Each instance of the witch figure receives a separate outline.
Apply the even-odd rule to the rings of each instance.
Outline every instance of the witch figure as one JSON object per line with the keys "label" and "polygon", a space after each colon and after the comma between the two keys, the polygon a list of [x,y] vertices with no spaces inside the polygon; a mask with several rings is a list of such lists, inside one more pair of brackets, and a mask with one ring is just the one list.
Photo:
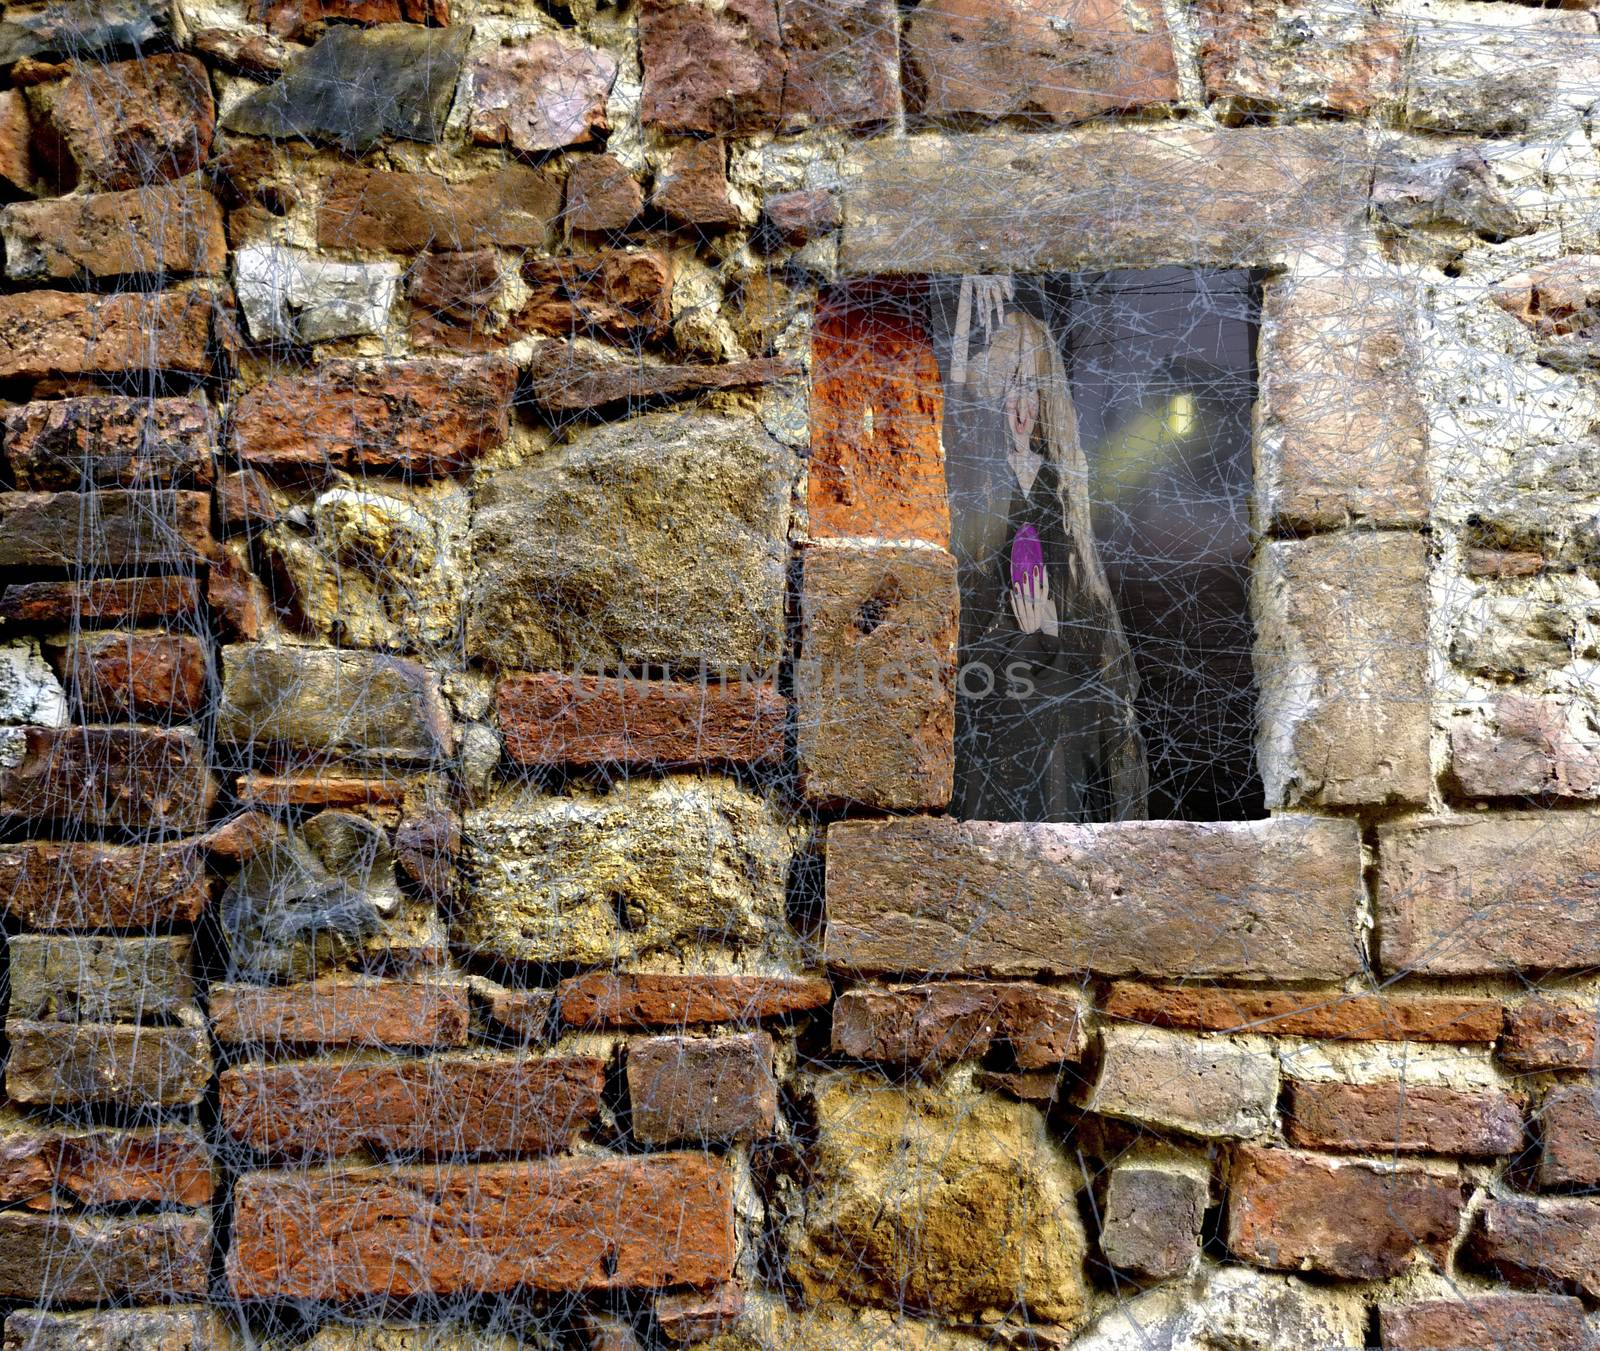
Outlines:
{"label": "witch figure", "polygon": [[1149,773],[1135,711],[1137,683],[1131,652],[1094,538],[1087,468],[1060,351],[1048,327],[1028,313],[1013,308],[999,325],[986,352],[972,363],[971,378],[979,403],[953,422],[949,457],[961,604],[961,671],[957,708],[957,773],[952,811],[964,819],[1075,822],[1134,819],[1145,817]]}

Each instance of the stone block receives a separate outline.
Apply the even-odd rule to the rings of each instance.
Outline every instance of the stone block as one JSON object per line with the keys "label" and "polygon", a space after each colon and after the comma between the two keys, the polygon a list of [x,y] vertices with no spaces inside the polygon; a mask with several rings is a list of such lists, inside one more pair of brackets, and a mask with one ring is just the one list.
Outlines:
{"label": "stone block", "polygon": [[796,754],[802,792],[813,803],[855,803],[885,810],[942,808],[953,791],[959,603],[955,559],[942,549],[879,543],[810,546],[802,555],[800,654],[795,666]]}
{"label": "stone block", "polygon": [[1102,1030],[1099,1074],[1085,1102],[1086,1110],[1150,1126],[1213,1139],[1249,1139],[1262,1135],[1272,1127],[1279,1089],[1279,1067],[1276,1053],[1267,1043],[1196,1037],[1153,1028],[1122,1025]]}
{"label": "stone block", "polygon": [[1397,1351],[1445,1351],[1481,1347],[1501,1351],[1588,1351],[1594,1344],[1581,1302],[1573,1297],[1553,1295],[1483,1295],[1463,1292],[1458,1296],[1379,1305],[1378,1318],[1382,1346]]}
{"label": "stone block", "polygon": [[634,344],[664,336],[671,320],[672,266],[669,255],[659,251],[615,249],[555,258],[525,257],[521,271],[530,295],[512,321],[515,328],[569,337],[579,333],[603,336]]}
{"label": "stone block", "polygon": [[516,163],[455,182],[432,174],[340,167],[325,182],[316,218],[317,240],[320,247],[392,251],[410,253],[426,250],[462,250],[496,246],[514,249],[542,248],[546,243],[561,203],[561,182],[549,174]]}
{"label": "stone block", "polygon": [[17,624],[48,626],[87,627],[125,622],[134,624],[161,621],[177,624],[193,621],[198,612],[200,598],[199,583],[192,577],[170,575],[127,579],[107,578],[79,582],[65,581],[23,583],[6,586],[0,596],[0,617]]}
{"label": "stone block", "polygon": [[720,1161],[697,1154],[663,1154],[640,1158],[560,1158],[533,1168],[518,1163],[408,1168],[381,1167],[313,1172],[245,1172],[234,1187],[233,1241],[226,1261],[230,1289],[240,1299],[338,1300],[505,1293],[524,1288],[553,1293],[595,1293],[723,1282],[734,1274],[733,1181]]}
{"label": "stone block", "polygon": [[576,158],[568,170],[565,202],[562,218],[567,230],[578,233],[598,233],[624,230],[636,220],[645,205],[639,181],[624,163],[611,154],[603,153]]}
{"label": "stone block", "polygon": [[1441,1264],[1458,1230],[1464,1202],[1461,1181],[1454,1171],[1436,1171],[1424,1167],[1335,1160],[1288,1150],[1245,1146],[1237,1149],[1230,1174],[1227,1243],[1232,1255],[1268,1269],[1310,1271],[1346,1280],[1390,1278],[1406,1270],[1419,1252]]}
{"label": "stone block", "polygon": [[965,823],[936,819],[835,823],[828,832],[826,957],[830,966],[858,972],[1017,975],[1095,973],[1193,979],[1240,978],[1259,981],[1341,979],[1362,968],[1356,929],[1360,882],[1359,835],[1351,822],[1283,817],[1258,823],[1131,822],[1096,826]]}
{"label": "stone block", "polygon": [[1427,636],[1427,542],[1413,534],[1351,532],[1266,545],[1252,577],[1252,613],[1257,623],[1258,753],[1269,807],[1419,804],[1427,800],[1433,779],[1430,758],[1431,715]]}
{"label": "stone block", "polygon": [[154,721],[185,720],[198,716],[207,707],[209,654],[207,644],[199,636],[126,632],[81,635],[69,642],[60,655],[60,666],[84,715],[96,721],[121,722],[142,718]]}
{"label": "stone block", "polygon": [[4,1028],[11,1047],[4,1080],[8,1097],[16,1103],[61,1109],[90,1104],[114,1105],[138,1110],[195,1105],[204,1094],[212,1074],[209,1040],[197,1013],[179,1023],[163,1026],[8,1019]]}
{"label": "stone block", "polygon": [[158,937],[60,936],[21,934],[12,936],[5,946],[10,975],[9,1018],[69,1022],[156,1022],[170,1018],[191,1005],[194,997],[190,938],[183,936]]}
{"label": "stone block", "polygon": [[1487,697],[1478,719],[1455,721],[1450,728],[1450,774],[1457,791],[1468,797],[1554,797],[1584,800],[1600,798],[1600,740],[1590,725],[1588,711],[1581,700],[1507,692]]}
{"label": "stone block", "polygon": [[776,128],[780,120],[786,63],[781,45],[777,6],[770,0],[736,0],[724,7],[714,7],[703,0],[647,0],[640,13],[639,28],[644,83],[642,113],[646,125],[665,133],[744,134]]}
{"label": "stone block", "polygon": [[1118,1270],[1157,1280],[1183,1275],[1195,1262],[1199,1253],[1201,1229],[1209,1202],[1209,1172],[1203,1161],[1133,1158],[1112,1167],[1107,1180],[1101,1210],[1100,1250],[1106,1261]]}
{"label": "stone block", "polygon": [[798,374],[798,368],[786,360],[766,358],[717,364],[689,363],[641,365],[635,357],[608,359],[566,342],[541,342],[532,349],[527,368],[527,387],[532,399],[550,414],[563,415],[625,405],[630,411],[646,404],[720,390],[755,389]]}
{"label": "stone block", "polygon": [[674,147],[657,174],[651,197],[651,205],[675,224],[711,229],[737,226],[740,222],[739,210],[729,198],[727,172],[727,149],[720,139],[688,141]]}
{"label": "stone block", "polygon": [[1600,1104],[1596,1103],[1593,1089],[1583,1084],[1560,1084],[1546,1093],[1539,1113],[1541,1145],[1537,1178],[1541,1189],[1600,1188]]}
{"label": "stone block", "polygon": [[1596,1049],[1600,1034],[1600,1006],[1536,996],[1507,1009],[1499,1053],[1505,1064],[1513,1070],[1534,1072],[1558,1069],[1594,1070],[1597,1066]]}
{"label": "stone block", "polygon": [[15,568],[73,568],[85,571],[193,565],[209,557],[214,547],[210,534],[209,495],[203,492],[164,489],[142,490],[107,489],[96,492],[12,492],[0,496],[0,566]]}
{"label": "stone block", "polygon": [[227,1351],[232,1338],[220,1315],[199,1306],[162,1308],[53,1312],[35,1309],[17,1309],[6,1317],[5,1334],[8,1343],[38,1351]]}
{"label": "stone block", "polygon": [[614,56],[563,36],[543,35],[522,42],[503,45],[480,56],[472,68],[472,106],[468,125],[474,142],[507,147],[521,154],[535,154],[586,143],[610,128],[605,107],[618,69]]}
{"label": "stone block", "polygon": [[60,1125],[8,1111],[0,1114],[0,1202],[39,1211],[86,1207],[170,1206],[204,1207],[213,1197],[212,1155],[208,1143],[195,1128],[183,1125],[132,1128]]}
{"label": "stone block", "polygon": [[[208,1292],[212,1234],[210,1220],[206,1215],[171,1213],[140,1216],[70,1217],[8,1210],[0,1213],[0,1246],[8,1258],[0,1267],[0,1298],[19,1301],[47,1301],[58,1304],[156,1302],[205,1298]],[[8,1338],[12,1328],[13,1313],[7,1322]]]}
{"label": "stone block", "polygon": [[399,291],[401,272],[397,262],[346,262],[329,259],[308,250],[272,245],[251,245],[233,251],[235,291],[251,337],[258,343],[308,344],[383,333]]}
{"label": "stone block", "polygon": [[682,1142],[704,1148],[711,1145],[765,1139],[776,1131],[778,1098],[771,1038],[763,1031],[716,1038],[669,1036],[634,1042],[628,1047],[626,1068],[633,1138],[650,1147]]}
{"label": "stone block", "polygon": [[187,844],[156,847],[34,841],[0,845],[0,895],[5,895],[6,912],[28,928],[50,930],[110,928],[131,930],[194,922],[207,904],[209,895],[201,851]]}
{"label": "stone block", "polygon": [[1600,918],[1600,822],[1586,814],[1524,812],[1391,823],[1379,827],[1379,955],[1383,971],[1452,975],[1506,972],[1522,969],[1572,969],[1593,966],[1600,951],[1592,917]]}

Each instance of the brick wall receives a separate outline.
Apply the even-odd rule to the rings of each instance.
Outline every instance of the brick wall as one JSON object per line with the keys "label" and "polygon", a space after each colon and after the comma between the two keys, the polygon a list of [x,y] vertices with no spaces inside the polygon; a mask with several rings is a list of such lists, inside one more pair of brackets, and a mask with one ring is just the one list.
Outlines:
{"label": "brick wall", "polygon": [[[1080,0],[643,0],[629,7],[508,0],[62,0],[0,16],[0,450],[0,861],[9,984],[0,1161],[0,1292],[7,1348],[803,1347],[1581,1348],[1600,1297],[1600,1133],[1594,1095],[1600,764],[1593,529],[1600,351],[1600,24],[1586,4]],[[912,298],[926,276],[1161,266],[1252,268],[1262,276],[1252,589],[1266,821],[1045,826],[951,821],[957,613],[936,359]]]}

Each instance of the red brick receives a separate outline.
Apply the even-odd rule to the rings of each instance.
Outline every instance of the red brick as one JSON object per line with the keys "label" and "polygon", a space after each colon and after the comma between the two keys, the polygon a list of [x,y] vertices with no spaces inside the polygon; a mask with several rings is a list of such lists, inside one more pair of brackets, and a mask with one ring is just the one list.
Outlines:
{"label": "red brick", "polygon": [[1087,1047],[1082,998],[1078,992],[1029,984],[952,981],[887,989],[858,988],[839,995],[833,1009],[832,1048],[836,1053],[858,1059],[937,1064],[985,1056],[997,1042],[1008,1046],[1017,1069],[1033,1070],[1080,1059]]}
{"label": "red brick", "polygon": [[557,991],[561,1020],[569,1026],[589,1028],[629,1028],[672,1027],[725,1022],[744,1025],[824,1008],[832,998],[832,987],[826,979],[775,975],[720,975],[716,974],[616,973],[597,971],[563,981]]}
{"label": "red brick", "polygon": [[441,1048],[467,1045],[469,1017],[467,985],[461,982],[369,978],[335,975],[304,984],[275,987],[219,984],[211,987],[209,1006],[213,1035],[221,1043],[259,1045],[270,1051],[292,1048]]}
{"label": "red brick", "polygon": [[1402,1082],[1355,1084],[1290,1080],[1288,1087],[1286,1134],[1290,1144],[1316,1149],[1380,1153],[1428,1153],[1474,1157],[1495,1157],[1513,1154],[1523,1146],[1521,1110],[1505,1093],[1492,1089],[1468,1091]]}
{"label": "red brick", "polygon": [[303,807],[355,809],[391,817],[404,806],[409,791],[418,784],[418,776],[372,777],[314,771],[283,774],[256,773],[239,775],[234,792],[241,802],[276,807]]}
{"label": "red brick", "polygon": [[1115,1165],[1110,1171],[1101,1208],[1100,1248],[1109,1265],[1158,1280],[1180,1275],[1194,1265],[1210,1194],[1207,1168],[1133,1160]]}
{"label": "red brick", "polygon": [[786,63],[782,49],[777,7],[773,0],[733,0],[716,8],[704,0],[644,0],[639,19],[643,90],[642,113],[646,125],[665,133],[747,134],[776,128],[781,118]]}
{"label": "red brick", "polygon": [[188,1025],[150,1026],[127,1024],[27,1021],[11,1018],[4,1027],[11,1047],[5,1075],[6,1094],[15,1102],[60,1109],[85,1104],[110,1104],[137,1109],[194,1105],[200,1100],[211,1077],[210,1045],[203,1028]]}
{"label": "red brick", "polygon": [[959,608],[955,558],[942,549],[874,542],[861,545],[826,544],[807,547],[802,558],[800,655],[795,665],[796,758],[801,790],[809,801],[827,806],[854,803],[885,810],[945,807],[953,791]]}
{"label": "red brick", "polygon": [[78,829],[120,829],[139,832],[195,832],[203,827],[218,788],[206,765],[204,747],[190,730],[158,731],[140,726],[54,728],[24,727],[24,745],[19,762],[0,773],[0,816],[15,821],[71,820]]}
{"label": "red brick", "polygon": [[80,277],[117,278],[141,273],[170,278],[187,275],[218,276],[225,271],[227,250],[221,206],[197,179],[172,184],[14,204],[0,213],[0,227],[6,239],[6,274],[15,281],[69,281]]}
{"label": "red brick", "polygon": [[955,821],[929,818],[836,822],[828,828],[825,955],[831,967],[866,973],[988,974],[1002,976],[1071,975],[1088,970],[1113,975],[1267,980],[1341,980],[1361,968],[1356,931],[1360,864],[1359,835],[1351,821],[1281,817],[1253,823],[1134,822],[1084,826]]}
{"label": "red brick", "polygon": [[400,22],[423,23],[442,26],[449,23],[449,0],[267,0],[262,9],[261,20],[272,34],[290,38],[308,37],[329,19],[368,24]]}
{"label": "red brick", "polygon": [[1493,1043],[1500,1034],[1503,1008],[1497,999],[1461,996],[1416,996],[1400,994],[1354,995],[1339,991],[1321,992],[1223,989],[1200,986],[1154,986],[1121,981],[1112,984],[1101,1009],[1107,1016],[1174,1028],[1337,1039],[1458,1043]]}
{"label": "red brick", "polygon": [[732,1182],[720,1161],[696,1153],[630,1158],[566,1158],[530,1163],[278,1173],[246,1172],[234,1187],[233,1241],[226,1265],[234,1297],[333,1300],[512,1291],[581,1292],[709,1285],[732,1277],[734,1254]]}
{"label": "red brick", "polygon": [[318,243],[323,247],[415,252],[431,249],[463,250],[493,246],[521,249],[543,247],[560,209],[561,180],[524,166],[514,165],[453,184],[438,176],[356,168],[341,168],[327,180],[317,216]]}
{"label": "red brick", "polygon": [[191,398],[132,398],[108,395],[30,402],[8,410],[4,417],[6,458],[17,488],[27,490],[79,490],[91,484],[103,487],[152,488],[192,483],[211,484],[213,473],[210,414],[204,401]]}
{"label": "red brick", "polygon": [[475,143],[507,147],[522,154],[535,154],[586,143],[609,129],[606,104],[618,68],[614,56],[564,36],[545,35],[493,48],[475,62],[472,75],[472,108],[468,125]]}
{"label": "red brick", "polygon": [[656,1323],[667,1340],[678,1343],[691,1343],[713,1338],[719,1333],[729,1330],[745,1309],[744,1288],[734,1283],[720,1285],[710,1291],[669,1292],[658,1297],[654,1306]]}
{"label": "red brick", "polygon": [[47,930],[112,928],[133,929],[194,922],[208,903],[208,887],[199,850],[185,844],[166,848],[35,841],[0,845],[0,895],[4,895],[7,913],[29,928]]}
{"label": "red brick", "polygon": [[175,623],[195,619],[200,603],[199,585],[194,578],[171,575],[128,579],[106,578],[80,582],[34,582],[6,586],[0,598],[0,618],[20,624],[73,627],[106,623],[167,621]]}
{"label": "red brick", "polygon": [[230,1136],[255,1150],[278,1157],[339,1156],[362,1150],[417,1158],[538,1153],[569,1148],[578,1132],[599,1118],[606,1065],[596,1058],[459,1055],[414,1059],[291,1062],[234,1067],[220,1077],[220,1120]]}
{"label": "red brick", "polygon": [[1597,1039],[1600,1035],[1600,1008],[1538,997],[1534,997],[1507,1010],[1499,1057],[1511,1068],[1522,1071],[1565,1069],[1593,1070],[1600,1064],[1596,1052]]}
{"label": "red brick", "polygon": [[893,0],[783,0],[779,7],[786,64],[783,89],[783,123],[788,130],[804,126],[838,126],[870,130],[891,122],[899,111],[898,84],[900,11]]}
{"label": "red brick", "polygon": [[1271,1269],[1310,1271],[1346,1279],[1379,1279],[1400,1275],[1419,1250],[1441,1264],[1456,1233],[1464,1205],[1460,1178],[1411,1167],[1333,1160],[1287,1150],[1242,1147],[1236,1150],[1230,1178],[1227,1243],[1234,1257]]}
{"label": "red brick", "polygon": [[568,229],[575,232],[595,232],[618,231],[625,229],[638,217],[643,208],[643,193],[637,180],[623,163],[611,154],[598,154],[575,159],[568,171],[563,219]]}
{"label": "red brick", "polygon": [[907,32],[908,77],[914,110],[929,118],[978,117],[1064,124],[1105,113],[1176,101],[1179,89],[1172,45],[1160,7],[1143,8],[1144,23],[1137,22],[1121,0],[927,0],[913,12]]}
{"label": "red brick", "polygon": [[1378,1306],[1381,1345],[1389,1351],[1523,1351],[1589,1351],[1593,1344],[1581,1301],[1571,1297],[1526,1295],[1473,1295],[1465,1292],[1455,1297]]}
{"label": "red brick", "polygon": [[533,330],[561,336],[589,332],[620,339],[655,338],[664,335],[671,318],[671,265],[667,254],[655,251],[612,251],[558,258],[528,258],[523,265],[523,277],[532,294],[513,321],[517,330]]}
{"label": "red brick", "polygon": [[216,120],[208,72],[200,62],[186,55],[162,54],[109,63],[74,63],[70,76],[47,94],[46,128],[38,139],[67,187],[81,180],[102,189],[128,189],[182,177],[201,168],[207,159]]}
{"label": "red brick", "polygon": [[498,253],[492,249],[427,253],[417,259],[410,272],[408,294],[413,306],[420,306],[435,318],[470,327],[482,321],[503,290]]}
{"label": "red brick", "polygon": [[125,1129],[110,1127],[71,1128],[10,1116],[0,1119],[0,1202],[36,1210],[141,1204],[195,1207],[209,1205],[213,1192],[211,1153],[203,1137],[190,1126],[168,1126],[155,1129]]}
{"label": "red brick", "polygon": [[240,641],[254,641],[275,628],[276,609],[266,587],[251,569],[247,541],[241,538],[225,541],[219,557],[213,560],[206,577],[206,599],[218,628],[225,637]]}
{"label": "red brick", "polygon": [[673,222],[680,225],[723,228],[735,226],[740,222],[739,211],[729,198],[726,165],[727,150],[720,139],[689,141],[675,148],[658,174],[651,198],[651,205]]}
{"label": "red brick", "polygon": [[64,673],[71,679],[79,704],[87,716],[96,721],[124,721],[138,718],[187,720],[205,707],[207,687],[207,646],[198,637],[142,633],[108,633],[74,640],[66,650],[63,661]]}
{"label": "red brick", "polygon": [[508,1033],[522,1043],[535,1043],[545,1041],[550,1029],[550,1013],[555,1000],[555,991],[548,988],[505,988],[481,978],[474,986],[474,995],[485,1015],[501,1032]]}
{"label": "red brick", "polygon": [[1542,1143],[1538,1172],[1538,1185],[1545,1190],[1570,1187],[1593,1188],[1600,1185],[1600,1105],[1596,1102],[1594,1090],[1583,1084],[1562,1084],[1551,1089],[1545,1096],[1540,1114],[1540,1132]]}
{"label": "red brick", "polygon": [[334,470],[364,471],[381,470],[433,476],[457,471],[506,438],[516,369],[500,357],[458,362],[425,359],[379,363],[338,359],[321,363],[312,377],[289,376],[270,379],[249,389],[237,402],[232,421],[234,450],[244,462],[262,469],[322,474]]}
{"label": "red brick", "polygon": [[1379,869],[1380,961],[1385,973],[1411,971],[1433,975],[1463,975],[1533,969],[1574,969],[1600,963],[1600,832],[1591,818],[1567,813],[1522,813],[1472,815],[1379,827]]}
{"label": "red brick", "polygon": [[763,236],[769,243],[798,247],[837,229],[841,222],[838,198],[830,189],[804,189],[778,194],[767,198],[762,206],[761,227]]}
{"label": "red brick", "polygon": [[210,368],[211,297],[199,291],[124,292],[108,295],[55,291],[32,291],[0,297],[0,378],[41,379],[45,377],[161,371],[204,375]]}
{"label": "red brick", "polygon": [[208,1295],[212,1234],[208,1216],[178,1213],[138,1216],[71,1217],[12,1211],[0,1213],[0,1249],[7,1257],[0,1265],[0,1299],[73,1304],[108,1302],[162,1303]]}
{"label": "red brick", "polygon": [[650,1146],[683,1141],[701,1144],[765,1138],[774,1132],[777,1115],[777,1094],[771,1038],[762,1031],[718,1038],[661,1037],[633,1043],[627,1053],[627,1077],[633,1138]]}
{"label": "red brick", "polygon": [[1590,800],[1600,797],[1600,750],[1583,727],[1587,714],[1570,699],[1505,693],[1489,699],[1484,723],[1458,722],[1450,728],[1450,770],[1458,790],[1467,797],[1556,797]]}
{"label": "red brick", "polygon": [[217,480],[213,494],[220,531],[225,536],[240,532],[252,534],[278,522],[281,515],[273,489],[265,477],[252,468],[223,473]]}
{"label": "red brick", "polygon": [[1562,1289],[1570,1286],[1591,1297],[1600,1297],[1600,1201],[1578,1198],[1541,1198],[1488,1196],[1478,1214],[1464,1251],[1471,1260],[1498,1273],[1504,1279],[1516,1285]]}
{"label": "red brick", "polygon": [[195,564],[211,556],[212,546],[208,493],[167,489],[143,490],[108,489],[90,493],[58,492],[54,493],[16,492],[0,494],[0,566],[30,568],[126,569]]}
{"label": "red brick", "polygon": [[1400,100],[1406,34],[1399,23],[1358,6],[1319,11],[1277,0],[1203,0],[1200,9],[1202,71],[1208,97],[1219,102],[1218,113],[1231,120],[1266,114],[1333,113],[1359,118]]}
{"label": "red brick", "polygon": [[931,341],[916,320],[885,307],[846,297],[822,307],[812,336],[811,449],[807,504],[810,535],[817,539],[855,537],[906,538],[949,547],[950,517],[942,447],[943,385]]}
{"label": "red brick", "polygon": [[659,767],[715,763],[748,764],[768,762],[782,755],[786,704],[771,684],[666,681],[546,673],[506,675],[496,687],[495,711],[508,756],[521,765],[595,765],[611,762]]}

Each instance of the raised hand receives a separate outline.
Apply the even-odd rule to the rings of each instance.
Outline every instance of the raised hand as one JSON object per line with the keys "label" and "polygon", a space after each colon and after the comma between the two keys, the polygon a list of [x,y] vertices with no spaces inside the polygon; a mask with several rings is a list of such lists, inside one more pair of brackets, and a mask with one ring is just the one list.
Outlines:
{"label": "raised hand", "polygon": [[1020,582],[1013,583],[1011,590],[1011,603],[1018,626],[1024,633],[1040,633],[1052,638],[1058,637],[1058,616],[1049,591],[1047,578],[1043,567],[1038,567]]}

